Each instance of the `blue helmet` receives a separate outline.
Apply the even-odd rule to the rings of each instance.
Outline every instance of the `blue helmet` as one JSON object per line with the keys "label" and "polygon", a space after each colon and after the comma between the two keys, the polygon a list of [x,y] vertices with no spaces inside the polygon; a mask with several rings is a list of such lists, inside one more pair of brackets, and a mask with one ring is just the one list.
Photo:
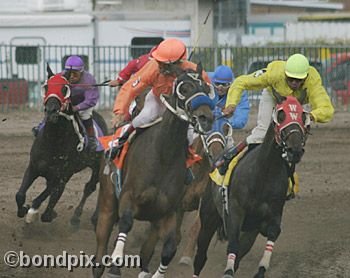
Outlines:
{"label": "blue helmet", "polygon": [[212,76],[212,82],[215,83],[221,83],[223,84],[232,83],[234,79],[234,75],[230,67],[223,65],[219,65],[215,70]]}

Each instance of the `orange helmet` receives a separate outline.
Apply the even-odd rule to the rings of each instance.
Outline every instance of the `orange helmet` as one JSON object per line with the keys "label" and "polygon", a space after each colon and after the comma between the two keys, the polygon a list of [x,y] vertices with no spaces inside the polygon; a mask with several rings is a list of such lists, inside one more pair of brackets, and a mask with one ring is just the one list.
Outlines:
{"label": "orange helmet", "polygon": [[166,63],[173,63],[187,58],[187,52],[185,44],[181,41],[177,39],[173,38],[169,38],[171,39],[166,39],[160,43],[156,49],[152,52],[152,57],[159,62]]}

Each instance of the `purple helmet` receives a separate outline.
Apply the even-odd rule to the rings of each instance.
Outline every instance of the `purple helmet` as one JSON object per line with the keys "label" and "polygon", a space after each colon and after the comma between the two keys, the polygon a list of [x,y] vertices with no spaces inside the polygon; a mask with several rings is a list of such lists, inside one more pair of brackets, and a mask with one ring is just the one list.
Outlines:
{"label": "purple helmet", "polygon": [[73,55],[66,60],[65,65],[65,70],[70,70],[83,71],[84,69],[84,63],[82,59],[79,56]]}

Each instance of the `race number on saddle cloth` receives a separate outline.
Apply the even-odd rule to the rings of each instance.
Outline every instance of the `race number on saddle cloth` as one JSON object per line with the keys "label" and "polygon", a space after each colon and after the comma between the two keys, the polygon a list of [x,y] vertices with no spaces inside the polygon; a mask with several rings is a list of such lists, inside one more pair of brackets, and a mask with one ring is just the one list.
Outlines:
{"label": "race number on saddle cloth", "polygon": [[[115,147],[119,145],[118,139],[128,128],[130,124],[127,124],[118,128],[116,131],[114,135],[100,137],[98,138],[105,152],[109,150],[113,147]],[[125,157],[129,147],[129,142],[128,140],[124,143],[123,144],[122,149],[119,155],[114,158],[113,162],[114,164],[117,169],[122,169]],[[200,155],[196,154],[193,148],[189,147],[188,150],[189,151],[189,155],[186,162],[186,167],[188,168],[192,166],[194,164],[203,159]]]}

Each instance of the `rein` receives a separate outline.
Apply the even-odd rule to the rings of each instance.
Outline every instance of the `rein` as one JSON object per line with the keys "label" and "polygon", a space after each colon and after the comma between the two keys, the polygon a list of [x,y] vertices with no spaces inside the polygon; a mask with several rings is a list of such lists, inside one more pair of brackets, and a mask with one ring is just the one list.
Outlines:
{"label": "rein", "polygon": [[81,152],[83,150],[84,146],[84,139],[82,135],[80,134],[79,130],[79,126],[74,116],[75,115],[69,115],[60,111],[59,114],[61,116],[62,116],[68,120],[71,121],[75,132],[77,135],[79,139],[79,142],[76,149],[77,149],[78,152]]}

